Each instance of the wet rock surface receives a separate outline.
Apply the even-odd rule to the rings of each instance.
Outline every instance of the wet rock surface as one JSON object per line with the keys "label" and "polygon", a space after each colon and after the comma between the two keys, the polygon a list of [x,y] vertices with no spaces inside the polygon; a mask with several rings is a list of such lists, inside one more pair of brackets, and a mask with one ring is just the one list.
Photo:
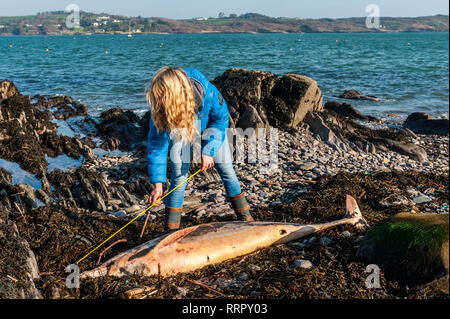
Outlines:
{"label": "wet rock surface", "polygon": [[346,99],[365,100],[373,101],[377,101],[379,100],[376,96],[370,95],[362,95],[361,92],[360,92],[356,90],[345,90],[343,94],[339,95],[339,98]]}
{"label": "wet rock surface", "polygon": [[449,119],[432,119],[432,116],[426,113],[416,112],[411,114],[410,114],[406,120],[403,125],[412,131],[417,134],[426,134],[445,135],[449,134]]}
{"label": "wet rock surface", "polygon": [[[355,254],[363,234],[349,226],[343,226],[291,244],[271,247],[250,255],[196,271],[164,279],[154,277],[102,278],[84,281],[80,290],[68,290],[64,285],[66,266],[75,262],[146,208],[153,186],[148,182],[145,144],[149,113],[140,118],[132,111],[116,108],[107,111],[97,118],[76,111],[76,103],[67,97],[60,98],[30,99],[18,93],[0,101],[0,159],[18,163],[23,170],[35,175],[42,184],[42,189],[34,189],[28,185],[13,182],[13,174],[0,167],[0,223],[7,224],[10,233],[14,222],[22,239],[27,242],[36,259],[39,271],[45,275],[31,279],[13,272],[12,268],[1,268],[4,273],[28,283],[27,289],[16,291],[14,296],[33,296],[32,282],[44,298],[119,298],[132,288],[126,281],[153,288],[147,293],[149,298],[202,298],[217,295],[187,280],[196,280],[230,297],[271,298],[423,298],[448,296],[429,287],[417,289],[387,277],[381,277],[382,289],[371,290],[364,287],[366,261]],[[345,194],[355,196],[370,226],[402,212],[448,214],[448,135],[427,135],[407,133],[398,122],[383,127],[369,119],[313,105],[296,127],[279,123],[292,123],[300,100],[300,80],[295,76],[280,79],[271,73],[230,70],[215,82],[224,92],[234,123],[279,127],[278,166],[263,172],[259,163],[235,163],[236,172],[250,204],[252,215],[258,220],[312,224],[339,219],[345,212]],[[228,221],[236,219],[217,174],[212,170],[188,182],[182,219],[182,227],[217,221]],[[138,237],[144,222],[143,216],[131,224],[112,240],[127,239],[108,250],[102,260],[163,234],[164,206],[152,209],[150,221],[142,239]],[[83,159],[81,167],[63,170],[48,171],[49,161],[59,155]],[[63,104],[71,106],[74,113],[62,119],[55,118]],[[82,270],[94,268],[99,256],[94,254],[83,261]],[[282,114],[272,116],[268,109],[275,105],[281,105],[277,112]],[[24,254],[8,260],[8,264],[27,259]],[[19,239],[8,239],[7,245],[24,243]],[[313,266],[304,267],[294,261],[309,261]],[[71,134],[60,131],[65,122]],[[405,145],[416,151],[398,150]],[[274,89],[277,83],[287,83],[281,88]],[[7,289],[0,285],[0,294]],[[288,97],[288,92],[293,92],[294,97]],[[117,150],[132,150],[126,153]]]}
{"label": "wet rock surface", "polygon": [[362,241],[357,254],[366,258],[369,263],[380,265],[387,277],[395,278],[402,282],[410,285],[428,283],[447,277],[446,291],[448,294],[449,242],[448,235],[449,225],[449,217],[441,214],[420,214],[402,213],[377,223],[367,234]]}
{"label": "wet rock surface", "polygon": [[280,78],[273,73],[238,69],[230,69],[222,75],[218,77],[212,82],[219,90],[223,95],[229,107],[231,116],[235,124],[241,122],[242,128],[253,127],[261,127],[263,124],[281,128],[295,127],[302,121],[308,111],[318,111],[323,109],[322,100],[322,94],[316,82],[310,78],[296,74],[287,74]]}

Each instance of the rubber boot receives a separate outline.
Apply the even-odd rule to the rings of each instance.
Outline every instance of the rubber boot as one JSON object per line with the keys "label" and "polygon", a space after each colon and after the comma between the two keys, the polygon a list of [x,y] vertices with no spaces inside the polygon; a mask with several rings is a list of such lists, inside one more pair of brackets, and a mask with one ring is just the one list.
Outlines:
{"label": "rubber boot", "polygon": [[182,208],[177,208],[167,207],[166,205],[165,212],[165,233],[168,233],[173,232],[179,229],[180,228],[181,216]]}
{"label": "rubber boot", "polygon": [[243,192],[240,194],[235,196],[229,197],[229,199],[234,210],[237,216],[238,220],[250,222],[254,220],[249,211],[249,205],[245,197],[245,193]]}

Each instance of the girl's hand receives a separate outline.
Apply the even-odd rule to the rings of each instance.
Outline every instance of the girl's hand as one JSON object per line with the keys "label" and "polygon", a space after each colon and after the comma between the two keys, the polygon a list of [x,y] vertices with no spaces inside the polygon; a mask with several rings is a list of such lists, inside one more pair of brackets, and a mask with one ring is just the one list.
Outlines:
{"label": "girl's hand", "polygon": [[[155,188],[152,192],[150,196],[150,204],[152,205],[161,198],[163,194],[163,190],[162,183],[157,183],[155,184]],[[161,203],[162,202],[158,202],[155,206],[159,206]]]}
{"label": "girl's hand", "polygon": [[202,154],[202,172],[203,172],[210,168],[214,166],[214,162],[213,157],[212,157],[208,155]]}

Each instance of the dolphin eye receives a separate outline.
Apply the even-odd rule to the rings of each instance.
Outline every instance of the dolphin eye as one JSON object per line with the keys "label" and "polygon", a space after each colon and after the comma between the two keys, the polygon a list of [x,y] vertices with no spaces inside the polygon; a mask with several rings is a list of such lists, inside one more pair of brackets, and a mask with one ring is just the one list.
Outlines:
{"label": "dolphin eye", "polygon": [[284,235],[288,233],[287,232],[285,229],[281,229],[280,231],[280,235]]}

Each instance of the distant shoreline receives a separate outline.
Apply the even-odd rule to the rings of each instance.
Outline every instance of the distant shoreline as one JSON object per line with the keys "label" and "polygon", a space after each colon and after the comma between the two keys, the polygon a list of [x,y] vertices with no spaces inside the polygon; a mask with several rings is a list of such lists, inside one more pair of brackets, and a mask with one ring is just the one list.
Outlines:
{"label": "distant shoreline", "polygon": [[[418,34],[421,33],[428,33],[432,34],[443,33],[449,33],[449,31],[386,31],[380,32],[362,31],[340,32],[246,32],[242,31],[230,32],[218,32],[204,32],[186,33],[164,32],[152,32],[132,33],[133,36],[148,35],[205,35],[216,34],[220,35],[229,34],[255,34],[259,35],[266,34],[365,34],[363,33],[372,34],[387,34],[410,33]],[[127,36],[129,33],[97,33],[93,34],[87,33],[75,33],[73,34],[24,34],[20,35],[6,34],[0,34],[0,37],[22,37],[45,36],[107,36],[112,35]]]}
{"label": "distant shoreline", "polygon": [[288,18],[276,18],[254,13],[249,13],[238,16],[234,15],[216,18],[212,17],[202,17],[177,20],[158,17],[130,17],[106,14],[95,14],[87,12],[80,12],[80,23],[70,28],[66,25],[67,12],[57,11],[28,16],[6,17],[0,15],[0,35],[22,35],[99,34],[177,34],[242,33],[351,33],[420,32],[449,32],[449,15],[441,15],[414,17],[380,17],[379,26],[367,26],[366,17],[343,18],[335,19],[328,18],[312,19]]}

